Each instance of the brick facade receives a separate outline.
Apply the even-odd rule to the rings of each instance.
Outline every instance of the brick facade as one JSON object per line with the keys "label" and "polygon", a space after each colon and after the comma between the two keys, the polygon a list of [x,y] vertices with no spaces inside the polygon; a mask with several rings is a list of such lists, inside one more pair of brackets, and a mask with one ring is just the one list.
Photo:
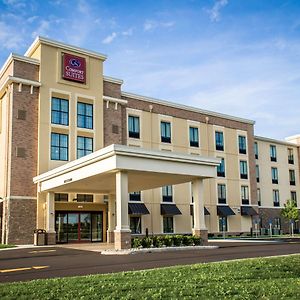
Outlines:
{"label": "brick facade", "polygon": [[36,227],[36,211],[37,203],[36,199],[9,199],[7,205],[8,203],[7,212],[7,230],[6,243],[11,244],[33,244],[33,232]]}
{"label": "brick facade", "polygon": [[[3,236],[5,242],[15,244],[33,244],[33,231],[36,226],[36,221],[37,201],[36,203],[37,188],[32,180],[37,174],[38,142],[38,122],[39,92],[38,88],[32,88],[27,85],[21,85],[13,83],[11,88],[12,98],[12,117],[10,129],[10,142],[9,167],[9,177],[7,189],[7,198],[5,201],[3,212],[5,219],[5,233]],[[38,80],[40,66],[16,60],[13,63],[13,76],[31,80]]]}

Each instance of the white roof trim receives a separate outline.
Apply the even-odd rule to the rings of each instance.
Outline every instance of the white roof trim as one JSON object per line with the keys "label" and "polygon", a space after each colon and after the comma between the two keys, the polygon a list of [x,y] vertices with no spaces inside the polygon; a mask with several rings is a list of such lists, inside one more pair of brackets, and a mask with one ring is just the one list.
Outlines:
{"label": "white roof trim", "polygon": [[262,141],[275,144],[280,144],[284,145],[289,146],[297,147],[297,144],[291,142],[281,141],[283,140],[278,140],[270,138],[259,136],[254,136],[254,140]]}
{"label": "white roof trim", "polygon": [[113,144],[104,148],[103,148],[83,157],[70,162],[66,164],[44,173],[33,178],[33,183],[38,183],[55,177],[93,163],[118,154],[121,155],[133,157],[139,157],[151,159],[166,160],[170,161],[191,163],[205,165],[211,165],[216,166],[220,164],[220,159],[212,157],[195,156],[191,155],[171,152],[167,152],[155,150],[150,150],[142,148],[138,148],[122,145]]}
{"label": "white roof trim", "polygon": [[295,134],[297,135],[293,135],[285,138],[286,141],[288,141],[292,139],[295,139],[300,138],[300,134]]}
{"label": "white roof trim", "polygon": [[1,78],[13,60],[17,60],[20,61],[37,65],[41,65],[40,64],[39,60],[32,58],[31,58],[24,56],[13,53],[11,53],[5,62],[0,71],[0,78]]}
{"label": "white roof trim", "polygon": [[135,99],[149,102],[172,107],[185,110],[203,114],[221,118],[226,119],[228,119],[240,122],[254,125],[255,121],[247,119],[232,116],[215,112],[201,109],[194,107],[180,104],[163,100],[143,96],[131,93],[125,92],[121,92],[122,96]]}
{"label": "white roof trim", "polygon": [[30,56],[35,49],[41,44],[45,44],[51,46],[60,48],[81,54],[88,55],[88,56],[103,60],[103,61],[107,59],[107,55],[85,49],[60,42],[50,39],[44,37],[38,36],[31,45],[25,53],[25,56]]}
{"label": "white roof trim", "polygon": [[41,85],[41,83],[37,81],[34,81],[21,78],[18,77],[8,76],[0,88],[0,96],[2,95],[3,91],[6,87],[8,85],[12,83],[22,83],[22,84],[36,87],[40,87]]}
{"label": "white roof trim", "polygon": [[105,81],[113,83],[122,85],[123,84],[123,80],[116,78],[107,76],[103,76],[104,81]]}
{"label": "white roof trim", "polygon": [[103,100],[106,101],[116,103],[118,103],[122,105],[126,105],[128,102],[127,100],[116,98],[107,96],[103,96]]}

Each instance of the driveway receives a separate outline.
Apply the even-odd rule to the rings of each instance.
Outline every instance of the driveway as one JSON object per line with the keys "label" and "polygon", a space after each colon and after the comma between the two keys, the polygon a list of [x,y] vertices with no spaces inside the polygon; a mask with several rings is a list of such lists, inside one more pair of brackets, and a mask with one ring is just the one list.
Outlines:
{"label": "driveway", "polygon": [[300,242],[296,241],[256,243],[222,242],[218,242],[210,243],[221,247],[216,249],[191,250],[174,252],[150,253],[143,253],[128,255],[102,255],[96,252],[59,247],[32,248],[0,251],[0,282],[22,281],[43,278],[47,278],[96,274],[145,269],[164,267],[170,266],[212,262],[244,258],[258,257],[282,255],[300,253]]}

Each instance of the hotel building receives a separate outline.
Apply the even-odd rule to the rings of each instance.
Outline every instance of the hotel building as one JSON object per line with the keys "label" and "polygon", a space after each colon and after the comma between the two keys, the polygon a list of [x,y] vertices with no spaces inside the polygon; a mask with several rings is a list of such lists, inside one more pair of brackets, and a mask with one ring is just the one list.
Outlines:
{"label": "hotel building", "polygon": [[78,242],[114,242],[117,249],[130,247],[130,237],[148,234],[199,234],[207,242],[207,235],[236,234],[248,234],[254,230],[267,230],[271,226],[274,231],[288,231],[287,224],[280,216],[280,211],[287,199],[299,200],[299,137],[295,136],[283,141],[254,136],[254,121],[170,102],[129,93],[122,90],[123,80],[103,76],[104,55],[44,38],[38,37],[23,56],[11,54],[0,71],[0,197],[1,235],[2,243],[25,244],[33,243],[33,230],[39,228],[47,230],[47,244]]}

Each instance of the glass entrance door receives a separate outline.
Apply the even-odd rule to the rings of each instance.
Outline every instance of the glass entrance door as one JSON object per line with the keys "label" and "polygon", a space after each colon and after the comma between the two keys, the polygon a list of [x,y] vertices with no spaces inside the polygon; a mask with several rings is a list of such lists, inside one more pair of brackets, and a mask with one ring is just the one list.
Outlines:
{"label": "glass entrance door", "polygon": [[103,241],[103,212],[57,212],[55,217],[56,223],[55,221],[56,239],[57,243],[61,243],[88,242],[99,242]]}
{"label": "glass entrance door", "polygon": [[68,242],[76,242],[80,240],[79,237],[79,218],[80,214],[78,213],[68,213],[68,227],[67,225],[68,231]]}
{"label": "glass entrance door", "polygon": [[78,240],[81,241],[90,241],[91,239],[91,213],[80,213],[79,216],[80,220],[79,227],[79,231]]}

